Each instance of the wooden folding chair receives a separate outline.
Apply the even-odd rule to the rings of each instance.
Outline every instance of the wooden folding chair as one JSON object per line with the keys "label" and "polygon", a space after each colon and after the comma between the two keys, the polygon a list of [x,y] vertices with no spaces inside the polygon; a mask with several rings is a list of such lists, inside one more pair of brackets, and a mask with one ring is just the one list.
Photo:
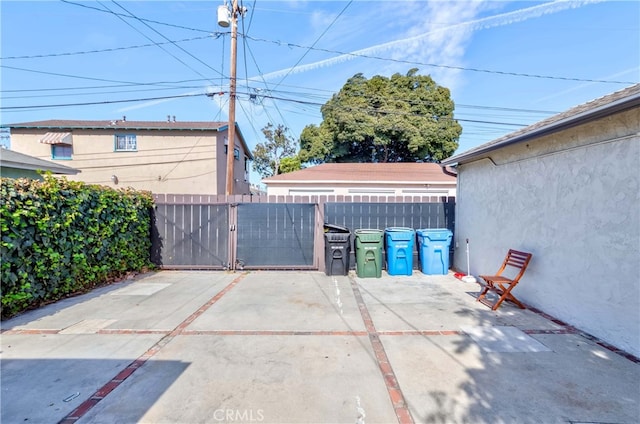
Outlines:
{"label": "wooden folding chair", "polygon": [[[476,300],[495,310],[498,308],[504,300],[508,300],[518,305],[521,309],[525,309],[524,305],[511,294],[512,289],[516,286],[524,273],[532,257],[533,254],[510,249],[507,254],[501,266],[496,275],[479,275],[486,283],[484,289]],[[507,267],[511,267],[517,269],[517,275],[511,279],[501,275]],[[487,291],[493,291],[500,297],[492,304],[486,297]]]}

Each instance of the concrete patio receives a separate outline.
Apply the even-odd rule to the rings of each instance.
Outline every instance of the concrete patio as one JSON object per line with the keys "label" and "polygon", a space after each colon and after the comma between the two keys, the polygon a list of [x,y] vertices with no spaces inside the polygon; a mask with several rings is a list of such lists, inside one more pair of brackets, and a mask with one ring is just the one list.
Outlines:
{"label": "concrete patio", "polygon": [[330,277],[320,272],[220,272],[165,271],[143,275],[32,311],[2,323],[1,384],[1,421],[5,423],[259,423],[640,423],[640,365],[635,358],[616,352],[572,328],[535,311],[519,309],[506,302],[495,312],[475,301],[480,285],[460,281],[451,275],[432,276],[416,271],[410,276],[391,276],[384,272],[382,278],[359,278],[354,274]]}

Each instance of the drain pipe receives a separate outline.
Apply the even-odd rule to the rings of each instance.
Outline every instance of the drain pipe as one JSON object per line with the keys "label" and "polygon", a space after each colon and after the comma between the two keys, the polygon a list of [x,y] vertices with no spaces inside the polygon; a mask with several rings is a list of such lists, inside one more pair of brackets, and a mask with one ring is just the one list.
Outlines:
{"label": "drain pipe", "polygon": [[[445,165],[441,165],[442,169],[445,174],[450,176],[457,177],[458,175],[457,173],[452,170],[447,169],[447,166]],[[452,168],[454,168],[458,165],[453,165]]]}

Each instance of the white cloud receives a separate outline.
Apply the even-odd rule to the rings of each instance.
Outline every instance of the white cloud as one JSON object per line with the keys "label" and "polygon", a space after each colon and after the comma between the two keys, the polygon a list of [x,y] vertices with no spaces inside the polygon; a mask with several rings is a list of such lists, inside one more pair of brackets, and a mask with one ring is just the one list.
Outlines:
{"label": "white cloud", "polygon": [[[483,13],[494,8],[495,4],[481,0],[475,1],[429,1],[403,2],[402,17],[410,27],[402,38],[311,63],[283,69],[258,76],[248,78],[248,80],[260,82],[267,80],[280,79],[291,74],[297,74],[334,66],[354,59],[359,56],[384,56],[392,59],[436,64],[441,66],[420,70],[432,74],[438,83],[452,89],[460,83],[461,70],[446,67],[463,67],[464,55],[474,33],[480,30],[509,25],[593,3],[598,3],[605,0],[559,0],[484,17],[478,17]],[[331,23],[335,17],[319,14],[313,18],[316,23],[325,22]],[[163,101],[158,101],[121,109],[121,112],[145,107]],[[387,65],[389,70],[394,66],[406,70],[407,64]]]}
{"label": "white cloud", "polygon": [[[473,32],[479,30],[508,25],[573,8],[581,7],[588,4],[601,2],[605,0],[595,0],[573,1],[558,0],[553,2],[542,4],[482,18],[476,18],[477,14],[483,9],[483,2],[432,2],[428,3],[431,12],[441,17],[446,25],[423,32],[415,29],[406,36],[397,40],[372,46],[328,59],[264,74],[261,78],[268,79],[277,79],[289,74],[306,72],[339,64],[353,59],[360,55],[374,56],[391,51],[396,58],[401,57],[407,61],[407,55],[415,59],[419,57],[419,62],[426,62],[425,57],[419,55],[421,46],[425,46],[432,41],[435,45],[446,46],[437,51],[435,47],[426,52],[428,58],[430,53],[433,58],[433,63],[456,67],[456,63],[446,63],[445,60],[455,60],[464,56],[464,48],[468,43]],[[447,73],[454,76],[458,71],[448,68]],[[448,24],[447,19],[454,19],[452,24]]]}

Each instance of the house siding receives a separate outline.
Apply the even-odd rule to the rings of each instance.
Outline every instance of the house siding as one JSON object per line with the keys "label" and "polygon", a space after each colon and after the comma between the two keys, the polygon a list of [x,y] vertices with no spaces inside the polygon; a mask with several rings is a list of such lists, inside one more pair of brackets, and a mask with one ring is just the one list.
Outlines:
{"label": "house siding", "polygon": [[412,185],[407,183],[403,184],[380,184],[375,182],[371,183],[350,184],[338,183],[316,184],[310,183],[306,184],[282,182],[284,183],[276,183],[270,182],[267,188],[267,195],[353,195],[386,196],[438,196],[455,197],[456,191],[456,184],[429,184],[433,187],[426,188],[424,183]]}
{"label": "house siding", "polygon": [[533,252],[533,259],[515,294],[521,300],[635,355],[640,355],[640,276],[638,269],[640,254],[640,174],[637,169],[640,156],[640,109],[637,108],[551,135],[496,150],[487,158],[459,165],[456,220],[455,267],[466,270],[464,239],[470,238],[470,266],[472,275],[495,273],[508,248]]}
{"label": "house siding", "polygon": [[377,196],[393,197],[402,196],[434,196],[455,197],[456,187],[456,179],[455,174],[435,163],[325,163],[288,173],[276,175],[262,180],[267,186],[267,195],[278,196],[298,195]]}
{"label": "house siding", "polygon": [[[13,150],[47,160],[71,166],[83,172],[67,178],[94,184],[115,186],[112,180],[112,175],[117,176],[119,187],[132,187],[139,190],[147,190],[155,193],[220,194],[225,192],[226,184],[226,155],[224,151],[224,138],[228,132],[208,131],[178,131],[115,129],[73,129],[73,154],[71,160],[53,160],[51,156],[51,146],[38,142],[49,130],[13,128],[11,133]],[[233,191],[238,194],[249,194],[249,181],[245,181],[245,165],[246,155],[239,144],[235,146],[241,151],[240,160],[235,162],[234,171],[235,182]],[[137,151],[115,151],[115,134],[132,134],[136,136]]]}

